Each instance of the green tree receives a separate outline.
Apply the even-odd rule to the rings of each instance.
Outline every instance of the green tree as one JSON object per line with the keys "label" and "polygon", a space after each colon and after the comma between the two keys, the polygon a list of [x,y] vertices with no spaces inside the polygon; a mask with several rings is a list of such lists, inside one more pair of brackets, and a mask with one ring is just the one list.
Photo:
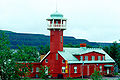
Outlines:
{"label": "green tree", "polygon": [[50,47],[47,45],[44,46],[42,45],[38,47],[39,49],[39,53],[42,54],[46,54],[50,51]]}
{"label": "green tree", "polygon": [[17,61],[30,61],[39,62],[40,61],[40,57],[39,53],[36,48],[37,47],[26,46],[22,45],[24,46],[19,47],[21,46],[18,46],[18,49],[14,55],[16,56],[15,59]]}
{"label": "green tree", "polygon": [[[23,76],[25,76],[23,77],[27,76],[27,72],[29,72],[28,68],[29,69],[30,69],[28,64],[26,67],[26,64],[22,64],[16,63],[15,58],[17,56],[14,56],[13,51],[10,49],[9,44],[10,43],[8,39],[8,37],[5,33],[1,32],[0,35],[0,65],[1,79],[4,80],[20,80],[22,75]],[[24,70],[19,70],[22,68]]]}
{"label": "green tree", "polygon": [[115,60],[119,67],[120,69],[120,46],[117,42],[113,42],[113,44],[111,46],[102,48],[106,51],[104,52],[106,52]]}

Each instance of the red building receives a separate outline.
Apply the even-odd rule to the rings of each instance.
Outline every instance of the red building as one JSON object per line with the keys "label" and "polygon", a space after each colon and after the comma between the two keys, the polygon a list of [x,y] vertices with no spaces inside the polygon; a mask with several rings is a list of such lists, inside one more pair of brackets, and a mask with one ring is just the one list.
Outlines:
{"label": "red building", "polygon": [[40,61],[43,66],[46,66],[46,70],[48,66],[49,68],[50,73],[48,74],[53,76],[51,77],[57,77],[59,73],[60,74],[63,74],[63,77],[81,77],[82,75],[85,76],[85,75],[90,76],[94,71],[94,69],[96,69],[100,70],[101,74],[110,74],[112,73],[114,69],[114,65],[115,61],[103,50],[100,48],[86,48],[86,44],[82,44],[81,43],[80,48],[63,48],[63,31],[66,30],[66,23],[67,19],[63,17],[63,15],[57,12],[54,12],[56,13],[50,15],[50,18],[47,19],[48,23],[48,28],[46,29],[50,30],[50,50],[41,61]]}

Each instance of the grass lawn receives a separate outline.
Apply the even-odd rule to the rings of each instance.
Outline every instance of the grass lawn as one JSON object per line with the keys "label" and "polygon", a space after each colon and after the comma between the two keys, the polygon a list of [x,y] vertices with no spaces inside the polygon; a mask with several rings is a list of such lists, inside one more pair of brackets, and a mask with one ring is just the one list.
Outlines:
{"label": "grass lawn", "polygon": [[[87,79],[45,79],[48,80],[89,80]],[[44,79],[28,79],[31,80],[46,80]]]}

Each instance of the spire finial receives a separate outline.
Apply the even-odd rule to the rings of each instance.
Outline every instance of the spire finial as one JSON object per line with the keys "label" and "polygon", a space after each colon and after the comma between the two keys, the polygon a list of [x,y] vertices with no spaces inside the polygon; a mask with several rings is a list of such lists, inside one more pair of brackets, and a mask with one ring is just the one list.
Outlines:
{"label": "spire finial", "polygon": [[56,1],[56,12],[58,12],[57,9],[57,0]]}

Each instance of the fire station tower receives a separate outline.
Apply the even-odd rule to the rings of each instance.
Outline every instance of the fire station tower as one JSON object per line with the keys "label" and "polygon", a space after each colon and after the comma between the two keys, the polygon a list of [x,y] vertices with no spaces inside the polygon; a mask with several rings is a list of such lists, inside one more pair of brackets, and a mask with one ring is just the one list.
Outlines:
{"label": "fire station tower", "polygon": [[66,21],[67,19],[63,17],[63,15],[59,13],[58,12],[57,10],[55,13],[51,14],[49,18],[46,19],[48,23],[48,28],[46,29],[50,30],[50,53],[58,53],[58,51],[63,51],[63,31],[66,30]]}

